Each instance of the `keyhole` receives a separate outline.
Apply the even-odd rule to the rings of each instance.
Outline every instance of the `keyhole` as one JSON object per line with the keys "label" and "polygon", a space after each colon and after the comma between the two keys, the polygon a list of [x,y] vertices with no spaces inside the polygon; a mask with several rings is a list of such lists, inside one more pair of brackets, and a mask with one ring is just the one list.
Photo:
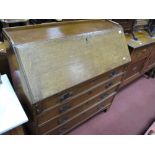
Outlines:
{"label": "keyhole", "polygon": [[86,43],[88,43],[88,38],[86,38]]}

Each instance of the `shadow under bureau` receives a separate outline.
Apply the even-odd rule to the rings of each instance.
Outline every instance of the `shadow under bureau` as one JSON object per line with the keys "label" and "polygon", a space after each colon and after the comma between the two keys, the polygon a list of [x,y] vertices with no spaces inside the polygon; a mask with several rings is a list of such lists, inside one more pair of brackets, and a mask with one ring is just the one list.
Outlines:
{"label": "shadow under bureau", "polygon": [[124,74],[126,65],[130,62],[130,56],[122,28],[118,24],[105,20],[84,20],[82,21],[74,21],[48,24],[44,24],[32,26],[27,26],[12,28],[5,28],[3,31],[5,43],[7,47],[8,57],[12,78],[16,92],[25,109],[30,121],[26,124],[31,134],[65,134],[77,126],[101,111],[106,111],[111,106],[113,99],[119,88]]}

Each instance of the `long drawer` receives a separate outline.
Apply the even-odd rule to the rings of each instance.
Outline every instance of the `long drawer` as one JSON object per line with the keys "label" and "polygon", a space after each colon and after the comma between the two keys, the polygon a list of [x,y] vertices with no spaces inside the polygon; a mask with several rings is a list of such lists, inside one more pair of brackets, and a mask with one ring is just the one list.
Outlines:
{"label": "long drawer", "polygon": [[102,101],[100,102],[99,102],[92,106],[87,109],[79,114],[79,115],[75,117],[71,120],[70,120],[65,124],[57,127],[44,133],[45,134],[55,135],[64,134],[68,132],[79,125],[87,120],[101,111],[106,109],[110,107],[109,106],[112,104],[109,102]]}
{"label": "long drawer", "polygon": [[113,88],[116,89],[114,88],[120,84],[120,79],[121,81],[122,76],[117,76],[115,79],[111,80],[107,81],[109,82],[104,82],[97,85],[93,87],[89,90],[78,96],[79,97],[74,98],[66,103],[65,104],[61,104],[54,106],[43,112],[37,116],[38,120],[38,124],[41,124],[45,122],[55,116],[58,115],[62,114],[75,107],[79,105],[80,104],[82,104],[88,100],[90,100],[96,96],[97,94],[102,93],[103,93],[103,91],[107,94],[109,93],[105,91],[108,91]]}
{"label": "long drawer", "polygon": [[38,112],[39,113],[55,105],[62,104],[67,102],[76,96],[77,96],[81,93],[89,89],[95,85],[96,85],[104,81],[118,76],[118,75],[122,75],[124,70],[124,66],[122,66],[118,68],[106,73],[95,78],[87,81],[83,83],[68,89],[60,93],[46,99],[42,101],[35,104],[34,105],[37,109],[38,105],[40,109]]}
{"label": "long drawer", "polygon": [[83,111],[84,111],[90,107],[96,104],[101,102],[102,104],[106,106],[108,104],[106,103],[111,103],[113,99],[116,92],[115,91],[116,88],[111,89],[108,93],[110,95],[104,94],[106,93],[101,93],[97,95],[97,96],[90,100],[85,102],[86,103],[81,104],[77,107],[76,107],[65,113],[54,118],[39,126],[39,130],[38,128],[40,134],[47,132],[49,130],[50,130],[55,127],[64,124],[78,115]]}

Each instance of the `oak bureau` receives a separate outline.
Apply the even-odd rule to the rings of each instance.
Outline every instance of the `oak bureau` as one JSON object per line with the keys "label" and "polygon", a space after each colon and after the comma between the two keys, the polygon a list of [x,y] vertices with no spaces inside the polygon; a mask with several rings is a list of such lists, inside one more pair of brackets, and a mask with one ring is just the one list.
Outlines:
{"label": "oak bureau", "polygon": [[120,86],[127,65],[131,60],[125,37],[121,26],[108,20],[84,20],[80,21],[73,21],[67,22],[26,26],[11,28],[5,28],[3,31],[5,43],[7,48],[9,64],[14,85],[17,94],[26,111],[30,121],[26,124],[31,134],[65,134],[77,126],[101,111],[105,111],[110,107],[115,96]]}

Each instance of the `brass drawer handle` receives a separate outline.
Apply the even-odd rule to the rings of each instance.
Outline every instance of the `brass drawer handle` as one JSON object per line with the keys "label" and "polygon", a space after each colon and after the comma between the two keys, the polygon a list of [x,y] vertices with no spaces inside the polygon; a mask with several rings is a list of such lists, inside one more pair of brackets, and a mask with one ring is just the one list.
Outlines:
{"label": "brass drawer handle", "polygon": [[110,78],[113,77],[118,74],[118,72],[114,70],[114,71],[111,72],[109,76]]}
{"label": "brass drawer handle", "polygon": [[71,97],[73,93],[72,92],[68,92],[60,96],[60,100],[61,102]]}
{"label": "brass drawer handle", "polygon": [[90,95],[94,92],[92,90],[88,92],[88,95]]}
{"label": "brass drawer handle", "polygon": [[66,111],[70,108],[71,108],[71,104],[70,106],[68,103],[66,104],[61,107],[60,106],[59,112],[62,113]]}
{"label": "brass drawer handle", "polygon": [[65,127],[61,127],[63,128],[58,129],[59,134],[60,134],[66,131],[68,129]]}
{"label": "brass drawer handle", "polygon": [[105,88],[108,88],[113,85],[113,82],[109,82],[109,83],[105,85]]}
{"label": "brass drawer handle", "polygon": [[105,99],[109,94],[107,93],[105,93],[100,96],[101,99]]}
{"label": "brass drawer handle", "polygon": [[58,123],[59,125],[62,124],[68,120],[68,118],[67,117],[63,117],[58,119]]}
{"label": "brass drawer handle", "polygon": [[102,103],[98,105],[97,106],[97,110],[101,110],[99,109],[103,108],[103,103]]}

